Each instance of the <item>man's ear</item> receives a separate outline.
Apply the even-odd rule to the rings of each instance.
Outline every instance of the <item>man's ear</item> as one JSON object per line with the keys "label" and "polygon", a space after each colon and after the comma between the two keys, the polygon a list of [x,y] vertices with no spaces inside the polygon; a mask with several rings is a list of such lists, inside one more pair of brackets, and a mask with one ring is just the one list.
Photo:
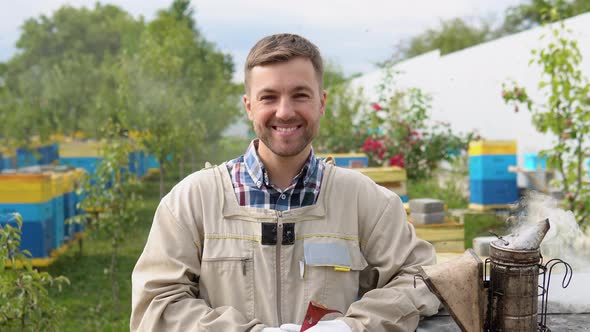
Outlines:
{"label": "man's ear", "polygon": [[245,106],[247,113],[249,119],[252,120],[251,106],[251,102],[248,95],[246,94],[244,94],[243,97],[243,102]]}
{"label": "man's ear", "polygon": [[326,106],[327,95],[326,91],[322,91],[321,95],[320,96],[320,104],[321,102],[320,109],[320,114],[323,116],[325,114],[325,110]]}

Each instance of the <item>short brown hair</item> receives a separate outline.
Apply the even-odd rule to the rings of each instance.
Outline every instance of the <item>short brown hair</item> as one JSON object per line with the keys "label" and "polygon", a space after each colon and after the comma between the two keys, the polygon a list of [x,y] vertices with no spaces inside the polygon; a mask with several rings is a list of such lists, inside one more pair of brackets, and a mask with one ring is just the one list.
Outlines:
{"label": "short brown hair", "polygon": [[245,65],[245,85],[246,93],[249,93],[249,75],[252,69],[257,66],[261,66],[274,63],[286,62],[297,57],[307,58],[312,62],[318,81],[320,90],[323,85],[323,61],[318,47],[305,38],[298,35],[285,33],[267,36],[257,42],[250,51],[247,57]]}

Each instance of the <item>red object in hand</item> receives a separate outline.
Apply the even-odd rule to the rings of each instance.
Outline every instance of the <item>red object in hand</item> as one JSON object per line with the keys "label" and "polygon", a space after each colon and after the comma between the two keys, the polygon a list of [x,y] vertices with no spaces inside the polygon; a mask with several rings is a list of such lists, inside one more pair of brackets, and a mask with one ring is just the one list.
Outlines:
{"label": "red object in hand", "polygon": [[314,301],[310,301],[307,310],[300,332],[303,332],[310,328],[314,326],[326,315],[330,313],[337,313],[335,312],[342,313],[337,310],[330,310],[325,306],[319,303]]}

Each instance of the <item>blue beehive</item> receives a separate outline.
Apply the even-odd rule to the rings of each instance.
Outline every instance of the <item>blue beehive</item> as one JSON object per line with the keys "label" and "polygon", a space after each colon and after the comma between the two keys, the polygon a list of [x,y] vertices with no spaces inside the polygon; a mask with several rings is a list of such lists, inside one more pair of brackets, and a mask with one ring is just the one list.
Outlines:
{"label": "blue beehive", "polygon": [[502,205],[511,204],[518,200],[518,194],[517,177],[516,173],[509,172],[508,167],[517,165],[516,150],[516,141],[487,141],[483,140],[470,143],[469,154],[470,199],[470,204],[485,205]]}
{"label": "blue beehive", "polygon": [[0,202],[0,214],[4,214],[17,213],[21,214],[23,220],[46,220],[52,218],[53,214],[53,205],[52,201],[45,201],[47,202],[29,203],[12,203]]}
{"label": "blue beehive", "polygon": [[[51,227],[51,221],[49,218],[48,220],[34,221],[23,220],[21,240],[20,246],[21,250],[28,250],[31,254],[33,258],[38,258],[49,257],[52,248]],[[16,221],[5,222],[7,221],[0,221],[0,227],[4,227],[7,223],[13,227],[17,227]]]}
{"label": "blue beehive", "polygon": [[515,203],[518,199],[518,188],[514,180],[470,180],[470,203],[485,205],[510,204]]}
{"label": "blue beehive", "polygon": [[51,163],[55,163],[59,161],[59,144],[57,143],[55,143],[51,145],[50,152],[50,159]]}
{"label": "blue beehive", "polygon": [[18,148],[16,153],[17,167],[20,168],[37,165],[37,159],[32,151],[28,150],[29,149]]}
{"label": "blue beehive", "polygon": [[39,165],[46,165],[50,164],[50,150],[48,146],[40,146],[35,149],[36,153],[35,153],[37,158],[36,163]]}
{"label": "blue beehive", "polygon": [[142,150],[140,150],[139,153],[139,160],[138,158],[139,164],[139,177],[142,177],[146,175],[147,173],[147,166],[146,153]]}
{"label": "blue beehive", "polygon": [[508,171],[508,167],[517,165],[517,160],[516,155],[477,155],[469,157],[469,174],[470,180],[512,180],[516,181],[517,176],[516,173],[510,172]]}
{"label": "blue beehive", "polygon": [[2,155],[2,158],[0,158],[0,168],[3,169],[9,169],[13,168],[12,162],[12,158],[6,155]]}
{"label": "blue beehive", "polygon": [[[0,176],[0,201],[2,205],[1,209],[7,212],[19,212],[23,217],[23,225],[21,239],[21,249],[30,251],[35,258],[42,257],[48,257],[53,247],[53,238],[54,234],[53,225],[53,206],[51,190],[51,178],[48,174],[40,173],[30,174],[5,174]],[[8,223],[15,225],[14,221],[4,221],[4,224]]]}
{"label": "blue beehive", "polygon": [[59,162],[60,165],[64,165],[71,166],[75,168],[82,168],[86,170],[89,174],[94,174],[98,165],[104,158],[98,157],[60,157]]}
{"label": "blue beehive", "polygon": [[74,228],[73,224],[68,222],[70,220],[76,216],[76,201],[75,194],[72,190],[72,192],[68,192],[64,194],[64,217],[65,221],[64,230],[64,239],[67,240],[72,239],[74,234]]}
{"label": "blue beehive", "polygon": [[157,169],[159,170],[160,165],[157,159],[154,155],[150,154],[148,154],[147,157],[147,165],[148,169]]}
{"label": "blue beehive", "polygon": [[546,168],[546,163],[547,159],[546,157],[540,158],[538,154],[536,153],[528,153],[524,155],[524,168],[527,170],[545,170]]}
{"label": "blue beehive", "polygon": [[64,197],[65,173],[51,173],[52,199],[53,209],[52,228],[54,233],[52,238],[54,239],[52,244],[53,248],[59,248],[62,244],[64,240],[64,228],[65,224],[64,209]]}

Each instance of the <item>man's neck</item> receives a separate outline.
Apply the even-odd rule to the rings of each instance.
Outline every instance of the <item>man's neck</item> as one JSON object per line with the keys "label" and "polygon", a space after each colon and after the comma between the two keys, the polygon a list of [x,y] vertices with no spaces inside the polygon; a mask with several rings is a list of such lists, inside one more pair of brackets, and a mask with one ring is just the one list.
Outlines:
{"label": "man's neck", "polygon": [[309,146],[296,156],[288,157],[282,157],[273,153],[263,144],[259,144],[257,152],[259,157],[264,165],[265,169],[268,174],[271,183],[282,190],[284,190],[292,184],[293,179],[301,170],[308,158],[311,150],[311,146]]}

